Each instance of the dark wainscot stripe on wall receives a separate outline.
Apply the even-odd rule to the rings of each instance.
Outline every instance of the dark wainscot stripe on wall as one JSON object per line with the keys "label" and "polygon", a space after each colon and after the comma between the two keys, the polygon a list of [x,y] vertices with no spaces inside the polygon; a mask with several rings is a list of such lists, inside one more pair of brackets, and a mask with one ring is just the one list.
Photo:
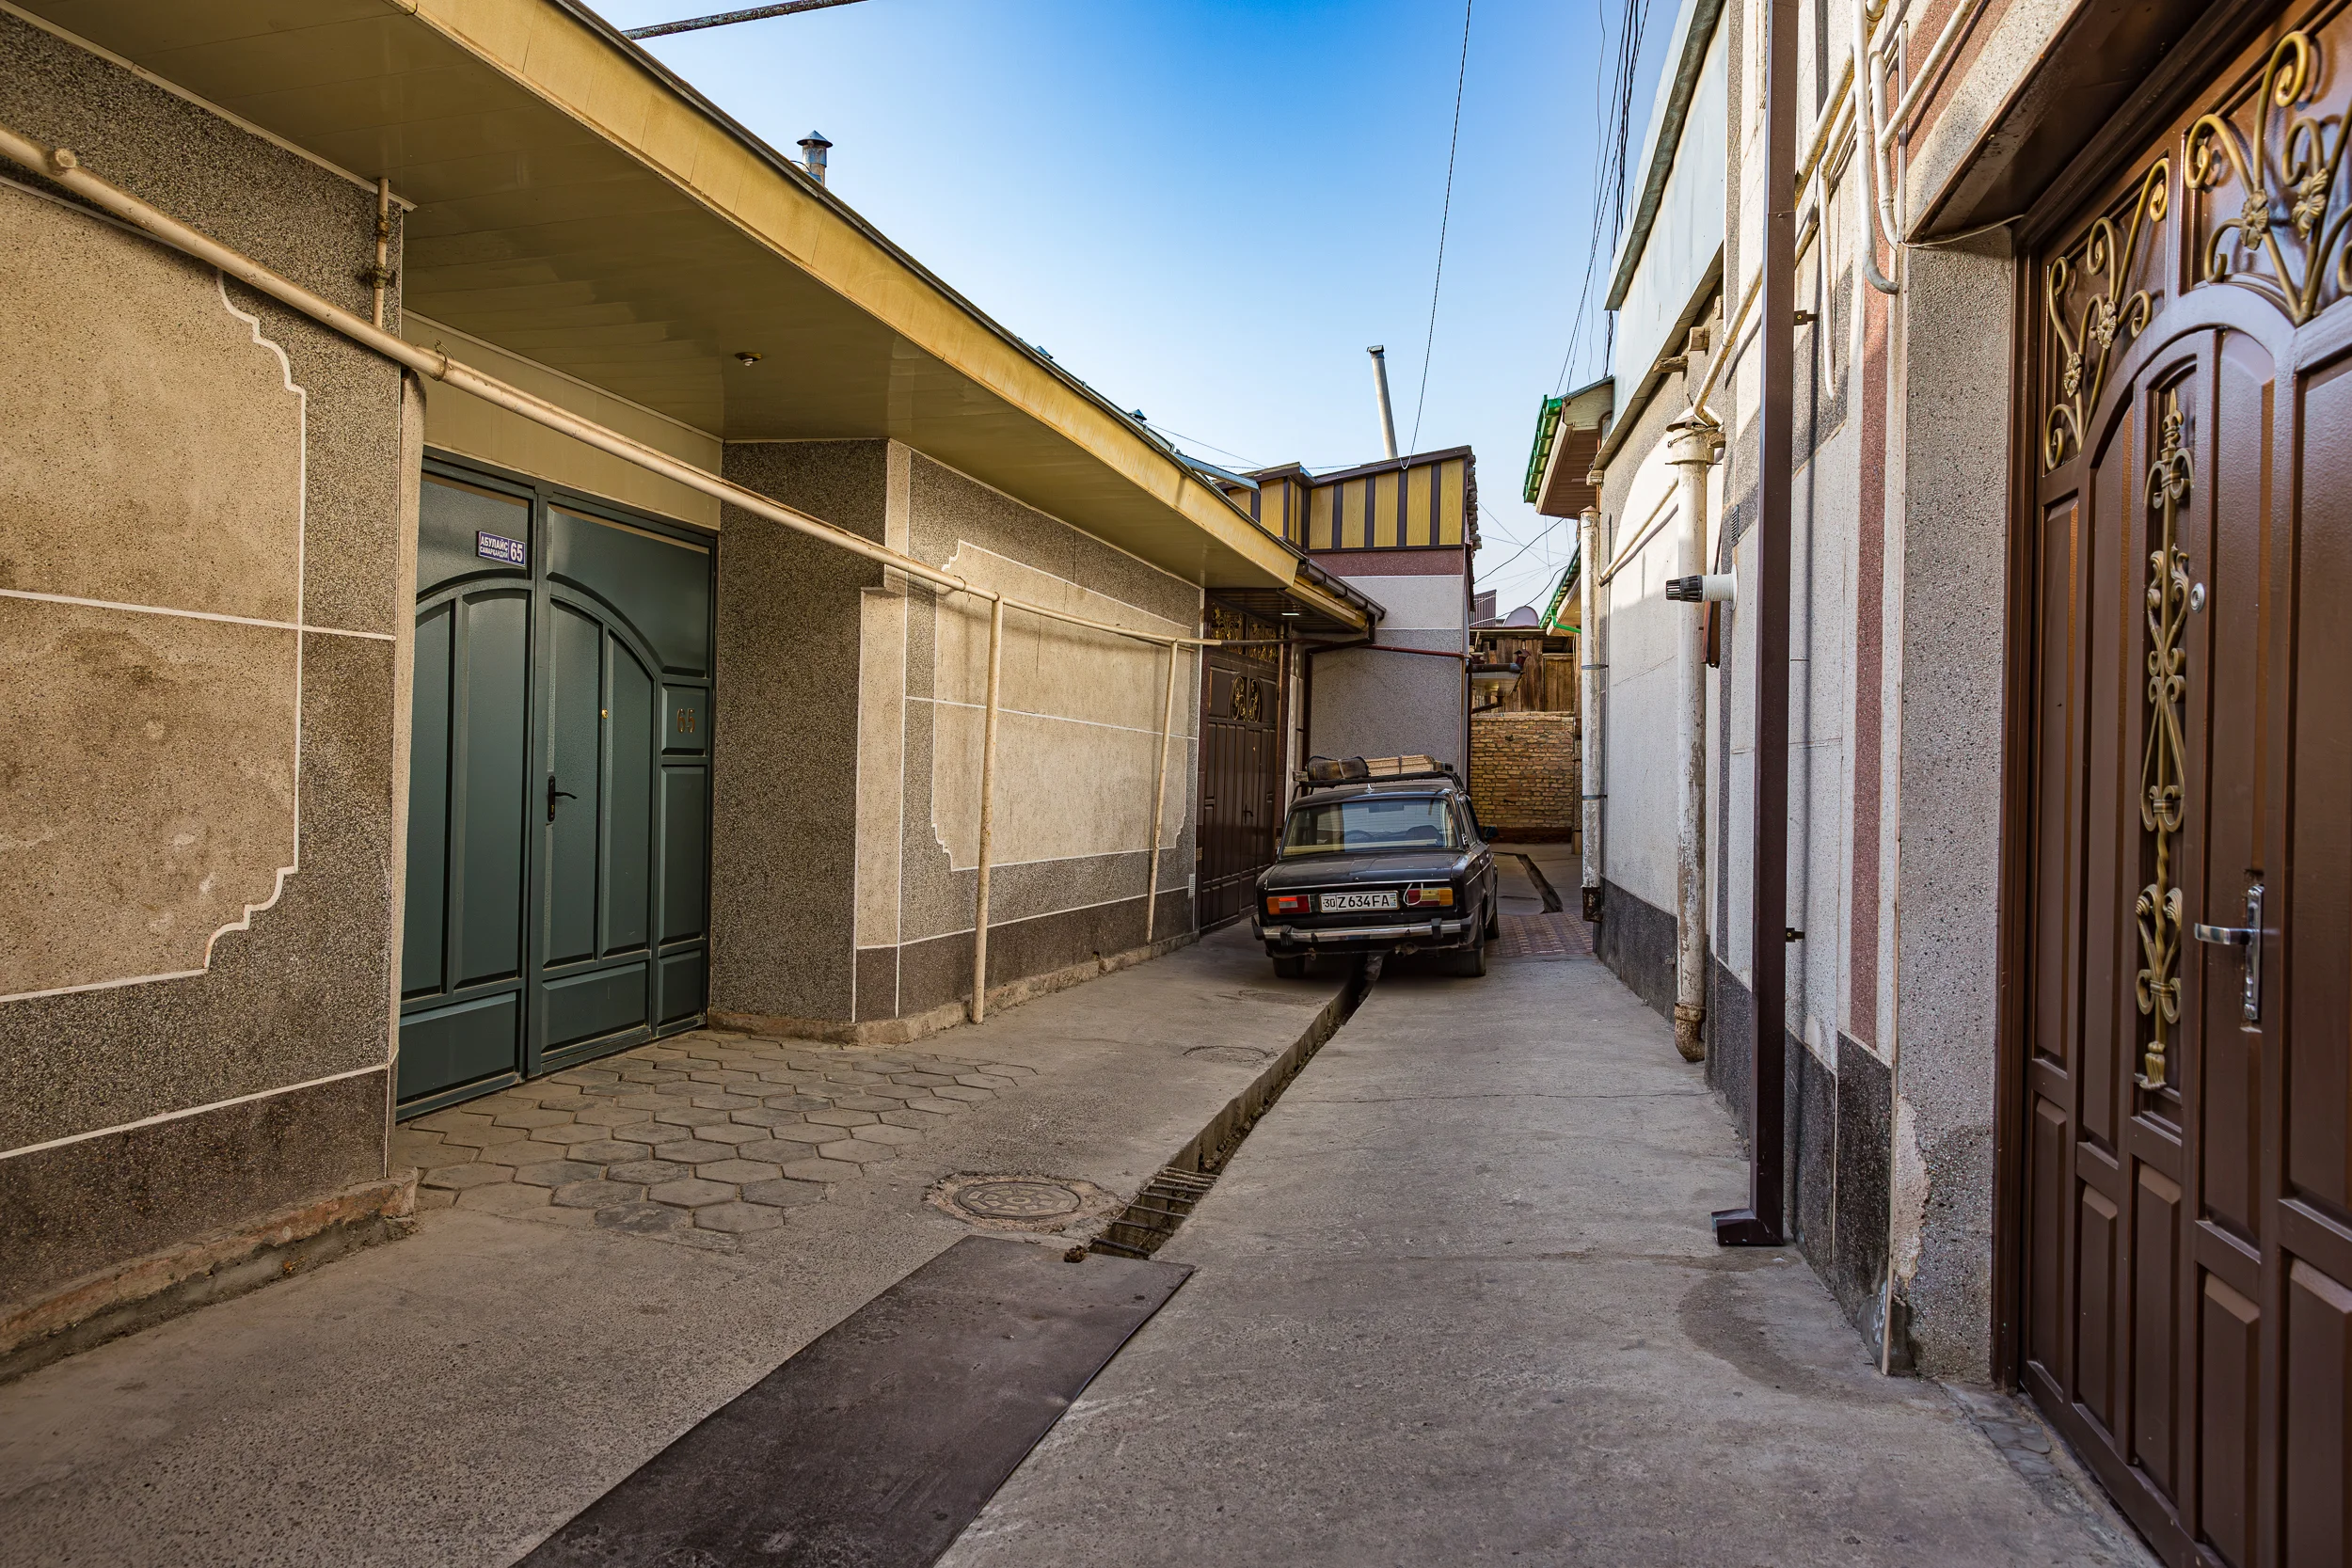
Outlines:
{"label": "dark wainscot stripe on wall", "polygon": [[27,1301],[83,1275],[236,1222],[383,1176],[386,1129],[386,1069],[0,1160],[0,1237],[8,1238],[8,1267],[0,1278],[0,1304]]}

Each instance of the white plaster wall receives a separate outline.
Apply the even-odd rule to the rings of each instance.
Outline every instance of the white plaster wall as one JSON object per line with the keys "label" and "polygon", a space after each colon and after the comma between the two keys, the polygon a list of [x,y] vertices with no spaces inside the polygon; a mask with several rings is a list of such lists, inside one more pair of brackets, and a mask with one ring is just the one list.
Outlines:
{"label": "white plaster wall", "polygon": [[1834,1036],[1843,1021],[1847,895],[1844,854],[1851,836],[1849,735],[1852,710],[1850,584],[1855,546],[1855,467],[1858,425],[1851,420],[1796,473],[1792,506],[1789,841],[1790,924],[1807,934],[1792,952],[1790,1027],[1826,1065],[1835,1065]]}
{"label": "white plaster wall", "polygon": [[[1709,42],[1654,221],[1618,311],[1613,366],[1621,389],[1634,385],[1666,346],[1667,336],[1688,304],[1723,242],[1724,214],[1726,61],[1725,29],[1718,25]],[[1656,136],[1669,80],[1661,82],[1661,101],[1654,107],[1651,135]]]}
{"label": "white plaster wall", "polygon": [[[1468,689],[1463,660],[1358,648],[1320,654],[1313,659],[1306,752],[1330,756],[1426,754],[1460,769],[1468,767]],[[1457,654],[1468,652],[1469,595],[1463,576],[1451,574],[1352,574],[1347,578],[1386,611],[1376,627],[1376,641],[1385,646]],[[1343,575],[1344,558],[1324,556],[1319,562],[1336,575]]]}
{"label": "white plaster wall", "polygon": [[1377,601],[1386,612],[1378,626],[1378,635],[1385,641],[1394,633],[1406,631],[1436,631],[1466,635],[1467,618],[1462,579],[1457,576],[1428,576],[1392,575],[1350,579],[1356,587]]}
{"label": "white plaster wall", "polygon": [[[1663,584],[1675,572],[1683,520],[1676,469],[1668,464],[1662,441],[1642,456],[1623,511],[1612,521],[1614,536],[1608,558],[1613,575],[1604,591],[1608,619],[1607,735],[1603,767],[1607,798],[1603,847],[1607,879],[1656,908],[1670,912],[1676,908],[1677,793],[1682,754],[1677,738],[1677,641],[1694,608],[1665,601]],[[1622,467],[1631,454],[1621,452],[1614,461]],[[1655,526],[1656,531],[1645,544],[1636,542]]]}

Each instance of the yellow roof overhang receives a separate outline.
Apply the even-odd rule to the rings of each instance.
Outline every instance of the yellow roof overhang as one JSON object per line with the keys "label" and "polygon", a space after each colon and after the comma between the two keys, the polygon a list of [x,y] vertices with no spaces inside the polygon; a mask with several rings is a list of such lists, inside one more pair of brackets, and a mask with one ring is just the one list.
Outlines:
{"label": "yellow roof overhang", "polygon": [[728,440],[894,437],[1184,578],[1207,586],[1295,588],[1300,560],[1117,410],[981,314],[834,198],[585,10],[564,0],[15,0],[24,8],[349,172],[385,178],[409,204],[401,285],[405,307]]}

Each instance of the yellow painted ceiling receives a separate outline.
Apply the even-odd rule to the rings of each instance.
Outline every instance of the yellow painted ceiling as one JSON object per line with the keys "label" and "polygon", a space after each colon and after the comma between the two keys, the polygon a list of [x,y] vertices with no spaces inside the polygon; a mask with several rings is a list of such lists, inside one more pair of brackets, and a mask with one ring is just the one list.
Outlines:
{"label": "yellow painted ceiling", "polygon": [[[356,174],[388,177],[411,212],[401,281],[405,307],[728,439],[892,436],[1189,579],[1215,586],[1291,586],[1296,559],[1119,414],[986,319],[858,217],[586,13],[563,0],[17,0],[26,9]],[[742,349],[763,356],[748,370],[733,358]]]}

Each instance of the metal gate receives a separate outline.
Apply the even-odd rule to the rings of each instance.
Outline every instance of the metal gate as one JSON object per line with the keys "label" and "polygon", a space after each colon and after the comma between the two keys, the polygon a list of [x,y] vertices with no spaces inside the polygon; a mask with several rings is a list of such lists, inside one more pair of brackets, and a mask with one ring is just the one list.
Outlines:
{"label": "metal gate", "polygon": [[696,1023],[705,1000],[712,553],[707,545],[650,520],[627,520],[532,486],[435,463],[422,480],[398,1100],[408,1116]]}
{"label": "metal gate", "polygon": [[2274,29],[2029,266],[2038,323],[2027,803],[2021,1348],[2025,1386],[2173,1563],[2344,1564],[2352,1433],[2352,309],[2342,308],[2346,203],[2336,176],[2352,82],[2352,31],[2339,4],[2291,34]]}
{"label": "metal gate", "polygon": [[1255,646],[1203,650],[1200,802],[1196,850],[1200,863],[1197,918],[1203,930],[1246,913],[1258,872],[1273,861],[1283,804],[1282,650],[1279,626],[1214,603],[1208,609],[1209,636],[1220,641],[1251,642]]}

